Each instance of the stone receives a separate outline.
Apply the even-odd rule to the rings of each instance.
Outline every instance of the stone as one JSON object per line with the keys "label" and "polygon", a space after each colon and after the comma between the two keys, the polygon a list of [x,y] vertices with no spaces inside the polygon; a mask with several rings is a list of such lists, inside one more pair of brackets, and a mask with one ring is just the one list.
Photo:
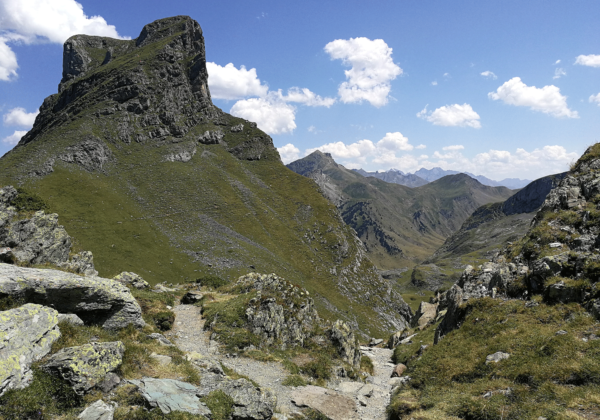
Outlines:
{"label": "stone", "polygon": [[394,368],[391,377],[400,377],[403,375],[407,368],[404,364],[397,364]]}
{"label": "stone", "polygon": [[148,334],[148,338],[155,340],[160,344],[164,346],[173,346],[174,344],[168,340],[165,336],[159,333],[153,333],[149,335]]}
{"label": "stone", "polygon": [[96,387],[104,393],[108,393],[118,386],[122,382],[119,376],[113,372],[108,372],[105,376],[102,382],[100,382]]}
{"label": "stone", "polygon": [[75,314],[59,314],[58,317],[58,322],[64,322],[69,323],[73,325],[79,326],[83,326],[84,322]]}
{"label": "stone", "polygon": [[385,340],[381,339],[372,338],[369,343],[370,348],[371,347],[374,347],[380,344]]}
{"label": "stone", "polygon": [[0,312],[0,396],[10,389],[27,387],[32,379],[31,364],[41,359],[49,353],[53,344],[61,335],[58,326],[58,312],[51,308],[33,304],[26,304],[18,308]]}
{"label": "stone", "polygon": [[115,281],[98,277],[82,277],[74,274],[56,270],[26,268],[0,263],[0,297],[11,296],[24,299],[28,302],[51,306],[62,313],[74,313],[87,324],[96,324],[108,329],[120,329],[132,324],[139,329],[144,326],[140,307],[128,288]]}
{"label": "stone", "polygon": [[353,399],[340,394],[332,390],[315,386],[310,385],[296,388],[292,394],[292,402],[299,407],[309,407],[319,412],[331,420],[349,420],[358,418],[356,405]]}
{"label": "stone", "polygon": [[558,248],[562,247],[562,243],[558,242],[552,242],[554,243],[550,243],[549,246],[551,248]]}
{"label": "stone", "polygon": [[152,290],[153,292],[157,293],[174,292],[178,290],[175,288],[169,288],[165,286],[162,284],[156,284]]}
{"label": "stone", "polygon": [[549,302],[559,302],[563,303],[576,302],[583,302],[585,289],[567,284],[562,280],[558,282],[550,285],[545,288],[544,295],[544,299]]}
{"label": "stone", "polygon": [[232,126],[230,129],[230,131],[236,133],[234,132],[239,132],[243,131],[244,126],[241,122],[240,124]]}
{"label": "stone", "polygon": [[503,360],[510,358],[510,354],[499,351],[493,354],[488,355],[486,358],[486,364],[492,363],[497,363]]}
{"label": "stone", "polygon": [[244,378],[235,380],[225,379],[220,383],[218,388],[233,399],[234,406],[233,415],[233,420],[266,420],[271,419],[276,405],[276,398],[269,392],[265,392],[255,386]]}
{"label": "stone", "polygon": [[125,285],[133,287],[137,289],[146,289],[150,287],[149,285],[142,277],[135,273],[131,272],[123,272],[113,277],[113,280],[117,281]]}
{"label": "stone", "polygon": [[87,420],[113,420],[114,411],[114,407],[108,404],[101,400],[99,400],[87,407],[78,417],[78,419]]}
{"label": "stone", "polygon": [[181,299],[181,303],[184,304],[193,304],[197,303],[203,298],[204,294],[198,291],[188,291]]}
{"label": "stone", "polygon": [[89,172],[98,171],[102,171],[105,164],[111,160],[115,160],[109,148],[104,144],[102,140],[94,136],[88,136],[85,140],[75,145],[67,147],[64,153],[58,156],[58,158],[67,163],[72,163],[77,165]]}
{"label": "stone", "polygon": [[464,315],[463,311],[460,309],[463,302],[463,289],[455,283],[446,293],[445,299],[448,303],[447,313],[436,329],[434,339],[434,344],[437,344],[442,337],[451,331],[459,327],[463,319]]}
{"label": "stone", "polygon": [[348,363],[354,366],[360,366],[360,359],[361,355],[358,347],[358,343],[352,330],[343,320],[337,320],[327,333],[329,337],[341,358]]}
{"label": "stone", "polygon": [[197,415],[201,415],[211,418],[211,413],[208,407],[197,397],[198,388],[188,383],[171,379],[164,379],[144,378],[140,380],[129,380],[128,382],[138,387],[141,394],[151,408],[159,408],[164,414],[168,414],[174,411],[182,411]]}
{"label": "stone", "polygon": [[164,355],[160,355],[153,352],[150,356],[152,359],[158,362],[158,364],[163,365],[167,365],[171,363],[172,362],[172,358],[168,356]]}
{"label": "stone", "polygon": [[401,330],[394,333],[389,337],[387,345],[389,349],[393,349],[400,344],[400,341],[407,337],[407,332],[403,331],[405,330]]}
{"label": "stone", "polygon": [[364,384],[360,382],[350,381],[342,381],[344,382],[340,382],[340,383],[336,389],[336,391],[349,394],[356,394],[362,387],[363,389]]}
{"label": "stone", "polygon": [[125,352],[125,346],[121,341],[112,342],[94,343],[74,347],[63,348],[49,358],[42,366],[42,370],[53,375],[60,377],[69,383],[77,393],[81,395],[88,392],[105,379],[106,374],[115,370],[121,365],[123,356]]}
{"label": "stone", "polygon": [[203,135],[202,135],[198,138],[198,142],[200,143],[209,145],[210,144],[219,144],[222,140],[224,136],[224,133],[220,130],[217,130],[213,131],[205,131]]}
{"label": "stone", "polygon": [[0,248],[0,261],[1,263],[14,264],[16,261],[16,257],[12,251],[12,249],[8,247],[2,247],[4,248]]}
{"label": "stone", "polygon": [[411,323],[414,328],[423,328],[430,323],[432,323],[435,321],[437,313],[437,304],[433,304],[422,301],[418,309],[413,318]]}
{"label": "stone", "polygon": [[564,330],[560,330],[556,332],[556,335],[566,335],[567,333],[568,332]]}
{"label": "stone", "polygon": [[368,398],[372,397],[374,394],[375,389],[373,385],[371,384],[364,384],[357,392],[357,394]]}
{"label": "stone", "polygon": [[60,267],[74,272],[80,274],[87,276],[96,276],[99,274],[95,269],[93,261],[93,254],[89,251],[83,251],[79,253],[72,256],[69,261],[64,262],[57,264]]}

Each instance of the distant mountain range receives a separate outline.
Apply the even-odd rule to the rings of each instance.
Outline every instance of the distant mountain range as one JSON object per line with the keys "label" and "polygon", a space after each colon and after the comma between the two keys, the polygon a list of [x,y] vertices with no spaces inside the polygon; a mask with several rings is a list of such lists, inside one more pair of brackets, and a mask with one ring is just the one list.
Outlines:
{"label": "distant mountain range", "polygon": [[506,178],[500,181],[493,180],[481,175],[475,175],[469,172],[462,172],[450,170],[444,170],[438,167],[430,169],[422,168],[413,173],[406,173],[397,169],[391,169],[388,171],[367,172],[362,169],[355,169],[354,171],[366,177],[374,177],[382,180],[386,182],[401,184],[412,188],[422,186],[429,182],[435,181],[447,175],[455,175],[460,173],[464,173],[477,180],[484,185],[496,187],[503,186],[512,189],[518,189],[523,188],[529,184],[532,180],[522,180],[518,178]]}

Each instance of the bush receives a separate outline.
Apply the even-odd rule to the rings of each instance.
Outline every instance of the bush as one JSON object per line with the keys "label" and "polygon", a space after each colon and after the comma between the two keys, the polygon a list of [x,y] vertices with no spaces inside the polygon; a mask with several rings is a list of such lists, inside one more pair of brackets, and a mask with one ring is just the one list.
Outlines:
{"label": "bush", "polygon": [[331,360],[327,356],[319,355],[317,359],[310,362],[305,365],[300,369],[305,373],[315,379],[320,380],[329,380],[331,376],[331,367],[332,369]]}
{"label": "bush", "polygon": [[171,329],[175,320],[175,315],[172,311],[167,310],[151,314],[152,319],[157,327],[162,331],[167,331]]}
{"label": "bush", "polygon": [[229,282],[217,276],[211,275],[207,275],[196,279],[196,283],[200,285],[201,286],[205,286],[213,289],[217,289],[220,287],[227,285]]}
{"label": "bush", "polygon": [[370,375],[374,375],[374,368],[373,361],[367,356],[362,355],[360,362],[360,370],[369,373]]}
{"label": "bush", "polygon": [[298,375],[290,375],[286,377],[282,383],[282,385],[287,386],[296,387],[305,386],[308,384],[307,383],[302,376]]}
{"label": "bush", "polygon": [[234,403],[233,399],[222,391],[220,390],[210,392],[207,396],[203,398],[203,402],[208,406],[212,413],[212,420],[226,420],[230,419],[233,413],[233,407]]}
{"label": "bush", "polygon": [[13,200],[11,204],[20,212],[33,212],[43,210],[47,210],[50,208],[47,204],[42,198],[35,194],[27,192],[27,191],[21,188],[17,188],[18,196]]}

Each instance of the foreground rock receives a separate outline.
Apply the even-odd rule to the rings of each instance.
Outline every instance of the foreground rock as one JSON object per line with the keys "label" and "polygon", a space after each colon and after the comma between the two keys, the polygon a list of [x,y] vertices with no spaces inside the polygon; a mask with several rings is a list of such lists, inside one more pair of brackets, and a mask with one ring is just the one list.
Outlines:
{"label": "foreground rock", "polygon": [[197,395],[198,389],[194,386],[188,383],[171,379],[164,379],[144,378],[140,380],[130,380],[129,382],[138,387],[141,394],[147,402],[150,407],[154,408],[158,407],[164,414],[168,414],[173,411],[182,411],[197,415],[211,416],[211,412],[205,404],[201,402]]}
{"label": "foreground rock", "polygon": [[85,420],[113,420],[114,407],[108,404],[101,400],[99,400],[87,407],[78,417],[78,419]]}
{"label": "foreground rock", "polygon": [[23,299],[28,302],[51,306],[62,313],[74,313],[87,324],[98,324],[107,329],[120,329],[132,324],[140,329],[145,323],[142,318],[140,306],[127,287],[115,281],[101,278],[90,278],[55,270],[24,268],[0,263],[0,297],[10,296]]}
{"label": "foreground rock", "polygon": [[49,353],[52,345],[60,336],[60,332],[58,328],[58,312],[50,308],[33,304],[26,304],[19,308],[0,312],[0,396],[9,389],[26,387],[32,379],[32,373],[30,367],[32,363],[39,360]]}
{"label": "foreground rock", "polygon": [[137,289],[146,289],[150,287],[150,286],[142,277],[135,273],[131,272],[123,272],[112,278],[117,281],[125,285],[133,287]]}
{"label": "foreground rock", "polygon": [[69,383],[78,394],[83,394],[89,391],[96,386],[102,384],[108,374],[117,369],[122,363],[122,359],[125,352],[125,346],[121,341],[116,342],[94,343],[81,346],[66,348],[62,349],[50,357],[50,358],[42,367],[43,370],[49,373],[60,377]]}
{"label": "foreground rock", "polygon": [[343,360],[356,367],[360,365],[360,360],[361,356],[358,343],[353,331],[344,321],[337,320],[328,332],[328,336],[338,351],[338,353]]}
{"label": "foreground rock", "polygon": [[357,409],[354,400],[329,389],[308,385],[310,386],[300,387],[294,392],[292,401],[299,407],[309,407],[317,411],[331,420],[344,420],[357,419]]}

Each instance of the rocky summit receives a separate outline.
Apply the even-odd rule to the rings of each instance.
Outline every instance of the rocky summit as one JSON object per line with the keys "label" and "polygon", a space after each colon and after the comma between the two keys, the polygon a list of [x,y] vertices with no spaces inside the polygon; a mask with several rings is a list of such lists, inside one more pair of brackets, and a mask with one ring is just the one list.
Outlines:
{"label": "rocky summit", "polygon": [[[8,247],[17,230],[43,240],[11,248],[17,257],[38,264],[57,257],[67,261],[68,237],[54,250],[38,251],[49,232],[60,233],[59,225],[77,239],[77,248],[92,251],[100,277],[111,278],[122,272],[135,272],[151,284],[187,281],[206,275],[238,277],[250,271],[275,272],[308,289],[321,312],[344,318],[367,335],[408,324],[406,308],[401,296],[378,274],[353,230],[344,224],[336,209],[323,198],[314,182],[290,171],[283,165],[270,137],[256,127],[255,123],[226,114],[212,104],[207,78],[204,39],[199,23],[188,17],[178,16],[147,24],[135,40],[121,40],[77,34],[64,43],[63,74],[57,93],[45,99],[33,128],[14,149],[0,159],[0,181],[38,195],[48,206],[44,215],[38,213],[26,223],[22,220],[7,229]],[[70,261],[82,262],[83,255]]]}

